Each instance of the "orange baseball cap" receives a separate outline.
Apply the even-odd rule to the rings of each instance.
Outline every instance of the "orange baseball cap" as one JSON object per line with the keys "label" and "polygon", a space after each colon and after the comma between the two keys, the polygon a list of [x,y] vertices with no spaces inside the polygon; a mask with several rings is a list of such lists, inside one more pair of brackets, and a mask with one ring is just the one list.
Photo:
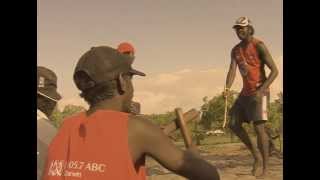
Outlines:
{"label": "orange baseball cap", "polygon": [[120,43],[118,46],[117,50],[121,53],[125,53],[130,52],[135,53],[135,49],[134,48],[131,44],[127,42],[122,42],[124,43]]}

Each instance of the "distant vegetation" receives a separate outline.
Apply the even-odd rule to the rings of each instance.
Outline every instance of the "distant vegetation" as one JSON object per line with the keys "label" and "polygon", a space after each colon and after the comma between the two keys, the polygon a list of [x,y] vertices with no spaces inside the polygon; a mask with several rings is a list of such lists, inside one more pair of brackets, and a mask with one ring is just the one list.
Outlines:
{"label": "distant vegetation", "polygon": [[80,112],[82,112],[86,110],[84,107],[75,105],[66,105],[61,112],[57,106],[50,117],[50,118],[54,123],[55,126],[59,128],[61,125],[64,119],[71,116],[76,114]]}
{"label": "distant vegetation", "polygon": [[[189,129],[195,139],[204,139],[204,132],[210,130],[221,129],[223,123],[224,117],[224,111],[225,101],[221,93],[209,99],[206,97],[203,98],[203,104],[201,107],[202,114],[200,122],[198,123],[193,122],[188,124]],[[277,130],[281,128],[280,126],[283,116],[283,96],[281,91],[277,98],[269,104],[269,119],[267,123],[271,125],[272,128]],[[60,126],[64,119],[75,114],[86,110],[83,106],[70,105],[66,105],[61,112],[57,107],[54,111],[51,117],[56,127],[60,127]],[[174,111],[170,111],[165,113],[159,114],[151,114],[145,115],[146,118],[151,120],[155,125],[164,126],[170,123],[175,117]],[[232,106],[238,94],[236,91],[232,91],[232,95],[228,99],[228,110]],[[244,126],[250,134],[254,135],[253,129],[247,123]],[[178,131],[171,135],[176,139],[180,139],[181,137],[180,132]],[[230,131],[226,129],[225,133],[232,135]],[[188,108],[183,111],[188,111]]]}

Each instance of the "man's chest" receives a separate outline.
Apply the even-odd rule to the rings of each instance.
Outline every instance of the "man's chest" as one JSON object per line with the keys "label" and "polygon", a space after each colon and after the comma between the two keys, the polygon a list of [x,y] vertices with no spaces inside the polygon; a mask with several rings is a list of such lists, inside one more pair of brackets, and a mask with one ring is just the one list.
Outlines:
{"label": "man's chest", "polygon": [[244,47],[240,46],[235,49],[234,53],[234,57],[236,61],[239,66],[259,66],[261,65],[261,61],[258,54],[257,50],[254,45],[250,44],[250,45]]}

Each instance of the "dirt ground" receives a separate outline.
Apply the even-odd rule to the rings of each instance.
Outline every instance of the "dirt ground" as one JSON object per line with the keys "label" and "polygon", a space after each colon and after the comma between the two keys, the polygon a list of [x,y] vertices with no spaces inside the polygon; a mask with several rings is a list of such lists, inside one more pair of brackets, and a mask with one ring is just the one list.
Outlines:
{"label": "dirt ground", "polygon": [[[251,166],[253,162],[252,158],[249,153],[249,151],[245,148],[243,144],[239,143],[232,143],[230,144],[223,144],[215,145],[211,147],[200,147],[200,151],[202,156],[208,161],[217,167],[221,178],[221,180],[252,180],[257,179],[251,175]],[[151,158],[147,158],[147,166],[148,180],[185,180],[185,178],[174,174],[163,167]],[[263,179],[265,180],[283,180],[283,160],[276,157],[270,157],[269,163],[270,165],[270,171],[268,176]]]}

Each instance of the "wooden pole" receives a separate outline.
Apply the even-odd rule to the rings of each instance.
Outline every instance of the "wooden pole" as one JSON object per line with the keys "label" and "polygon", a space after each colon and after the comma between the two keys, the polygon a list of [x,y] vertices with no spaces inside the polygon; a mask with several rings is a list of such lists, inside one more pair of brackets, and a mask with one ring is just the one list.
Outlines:
{"label": "wooden pole", "polygon": [[[200,117],[200,112],[194,109],[192,109],[187,112],[183,114],[183,118],[186,125],[189,122],[193,121],[197,121]],[[164,127],[163,126],[163,130],[164,134],[168,135],[175,131],[175,130],[179,129],[179,124],[177,123],[178,121],[178,116],[174,121]]]}
{"label": "wooden pole", "polygon": [[225,103],[224,116],[223,129],[225,128],[227,121],[227,108],[228,104],[227,99],[227,95],[225,98]]}
{"label": "wooden pole", "polygon": [[177,124],[179,125],[182,135],[184,139],[184,141],[186,148],[190,148],[192,145],[192,140],[189,132],[186,126],[186,125],[183,115],[182,110],[181,108],[177,108],[176,107],[175,112],[177,116]]}

